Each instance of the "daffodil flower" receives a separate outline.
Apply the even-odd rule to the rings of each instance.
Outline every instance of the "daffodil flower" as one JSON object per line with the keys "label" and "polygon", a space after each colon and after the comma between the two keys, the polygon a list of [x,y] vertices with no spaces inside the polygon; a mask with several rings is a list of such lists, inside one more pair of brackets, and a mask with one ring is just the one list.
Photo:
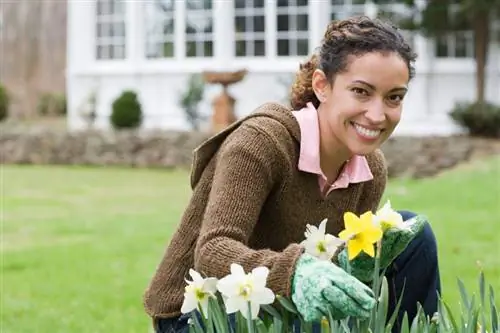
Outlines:
{"label": "daffodil flower", "polygon": [[374,243],[378,242],[381,238],[383,233],[381,227],[377,226],[373,221],[373,213],[369,211],[359,217],[351,212],[345,212],[344,217],[345,229],[339,233],[339,238],[347,242],[348,257],[350,261],[357,256],[362,251],[374,258]]}
{"label": "daffodil flower", "polygon": [[389,199],[380,210],[379,209],[375,215],[373,220],[375,224],[381,227],[384,232],[391,228],[396,228],[403,229],[404,225],[402,216],[396,211],[392,209],[391,204]]}
{"label": "daffodil flower", "polygon": [[231,273],[218,281],[217,287],[223,296],[227,314],[229,314],[240,311],[244,318],[248,318],[248,312],[250,306],[251,319],[256,319],[261,305],[274,303],[275,298],[274,293],[266,285],[267,277],[270,270],[266,267],[258,267],[253,269],[251,273],[246,274],[242,266],[233,263],[230,267]]}
{"label": "daffodil flower", "polygon": [[305,247],[305,252],[313,256],[323,260],[331,260],[337,249],[344,242],[330,234],[326,234],[326,227],[327,219],[325,219],[320,223],[319,228],[313,225],[307,225],[305,235],[306,239],[300,243]]}
{"label": "daffodil flower", "polygon": [[200,306],[205,317],[207,317],[208,303],[209,297],[215,297],[215,293],[217,290],[217,278],[203,278],[199,273],[192,269],[190,269],[189,274],[193,280],[191,281],[185,280],[189,284],[185,287],[184,300],[181,308],[181,312],[185,314],[191,312],[195,310]]}

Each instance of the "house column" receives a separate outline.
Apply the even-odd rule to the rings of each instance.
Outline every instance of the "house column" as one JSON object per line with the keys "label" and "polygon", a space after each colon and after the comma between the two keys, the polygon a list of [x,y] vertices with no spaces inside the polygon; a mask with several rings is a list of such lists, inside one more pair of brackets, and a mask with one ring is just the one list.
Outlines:
{"label": "house column", "polygon": [[[213,1],[213,11],[214,15],[213,17],[214,55],[216,62],[216,70],[228,70],[231,65],[231,61],[235,52],[235,47],[234,42],[235,38],[234,19],[234,5],[233,1]],[[215,12],[217,16],[215,20]]]}

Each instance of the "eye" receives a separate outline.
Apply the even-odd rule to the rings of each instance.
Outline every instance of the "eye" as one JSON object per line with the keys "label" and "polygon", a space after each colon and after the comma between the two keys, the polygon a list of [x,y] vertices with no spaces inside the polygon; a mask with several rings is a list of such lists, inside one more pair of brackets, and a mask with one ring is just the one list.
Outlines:
{"label": "eye", "polygon": [[354,88],[352,88],[352,90],[356,95],[363,96],[367,96],[369,95],[368,91],[362,88],[356,87]]}
{"label": "eye", "polygon": [[388,98],[390,102],[394,104],[398,104],[402,102],[404,98],[404,95],[390,95],[392,96],[388,96],[390,97]]}

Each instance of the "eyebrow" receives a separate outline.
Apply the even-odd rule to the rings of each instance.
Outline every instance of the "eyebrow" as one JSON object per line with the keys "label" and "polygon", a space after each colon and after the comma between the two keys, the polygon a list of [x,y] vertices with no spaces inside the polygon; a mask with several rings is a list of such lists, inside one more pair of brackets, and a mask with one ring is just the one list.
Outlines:
{"label": "eyebrow", "polygon": [[[373,85],[365,81],[361,80],[356,80],[352,82],[355,83],[357,83],[365,85],[369,87],[370,89],[375,90],[376,90],[376,87]],[[399,86],[401,87],[396,87],[392,89],[391,88],[391,92],[398,91],[406,91],[409,89],[405,86]]]}

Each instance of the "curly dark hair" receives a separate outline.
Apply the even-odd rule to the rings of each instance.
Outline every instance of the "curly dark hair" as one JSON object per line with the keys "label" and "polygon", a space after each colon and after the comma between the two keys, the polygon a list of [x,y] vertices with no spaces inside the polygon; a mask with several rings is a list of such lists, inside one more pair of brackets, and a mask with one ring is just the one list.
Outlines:
{"label": "curly dark hair", "polygon": [[317,108],[320,104],[312,88],[312,75],[316,69],[320,68],[331,81],[338,74],[347,69],[349,57],[353,55],[358,56],[373,52],[397,52],[406,63],[408,67],[410,79],[414,77],[414,69],[413,64],[417,56],[402,35],[398,28],[389,23],[378,19],[374,19],[364,16],[356,16],[343,20],[333,21],[328,25],[317,53],[313,54],[305,63],[301,64],[291,89],[291,107],[297,111],[310,102]]}

